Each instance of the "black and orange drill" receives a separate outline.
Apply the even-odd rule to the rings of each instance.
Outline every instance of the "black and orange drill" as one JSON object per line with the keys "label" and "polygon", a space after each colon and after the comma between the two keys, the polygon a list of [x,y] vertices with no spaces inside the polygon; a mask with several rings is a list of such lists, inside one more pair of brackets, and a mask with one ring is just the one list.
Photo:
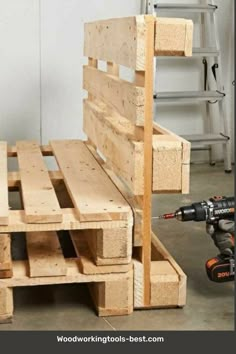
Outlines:
{"label": "black and orange drill", "polygon": [[215,196],[206,201],[199,202],[186,206],[181,207],[173,213],[166,214],[153,218],[156,219],[176,219],[183,222],[190,221],[200,222],[205,221],[206,223],[207,231],[212,237],[216,246],[217,246],[220,251],[219,255],[211,259],[206,262],[206,271],[210,280],[221,283],[221,282],[232,281],[234,280],[235,270],[234,247],[234,226],[235,204],[235,197]]}

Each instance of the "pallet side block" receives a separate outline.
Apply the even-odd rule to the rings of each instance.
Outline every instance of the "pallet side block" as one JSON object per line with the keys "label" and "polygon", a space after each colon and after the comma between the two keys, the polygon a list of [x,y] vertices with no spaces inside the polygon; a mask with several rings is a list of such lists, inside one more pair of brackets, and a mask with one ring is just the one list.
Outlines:
{"label": "pallet side block", "polygon": [[96,309],[99,316],[114,316],[127,315],[133,313],[133,270],[131,270],[125,274],[123,280],[98,283],[94,283],[89,285],[90,292]]}
{"label": "pallet side block", "polygon": [[[186,303],[186,283],[187,277],[173,258],[154,234],[152,234],[152,252],[151,271],[150,294],[150,307],[164,308],[171,307],[183,307]],[[134,308],[144,308],[143,287],[144,287],[143,280],[143,266],[141,262],[136,259],[132,262],[134,263]]]}
{"label": "pallet side block", "polygon": [[9,234],[1,234],[0,237],[0,279],[3,278],[9,278],[13,276],[12,267],[11,246],[11,239]]}
{"label": "pallet side block", "polygon": [[12,321],[13,311],[13,292],[12,288],[0,288],[0,324],[3,323],[7,323]]}
{"label": "pallet side block", "polygon": [[191,20],[172,18],[159,18],[157,17],[155,25],[155,56],[185,56],[187,57],[192,56],[192,49],[193,27],[193,23]]}

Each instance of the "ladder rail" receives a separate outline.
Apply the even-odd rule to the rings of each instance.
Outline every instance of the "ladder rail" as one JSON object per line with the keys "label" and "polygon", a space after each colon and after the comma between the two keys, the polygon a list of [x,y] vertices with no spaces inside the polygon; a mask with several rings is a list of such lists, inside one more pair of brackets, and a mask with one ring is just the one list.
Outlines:
{"label": "ladder rail", "polygon": [[[230,125],[229,116],[227,113],[226,101],[224,100],[223,100],[219,102],[219,113],[222,118],[224,130],[224,134],[229,137],[227,143],[223,145],[223,146],[225,169],[226,172],[230,172],[232,170],[231,157],[231,129]],[[224,93],[224,88],[222,78],[222,64],[221,55],[219,51],[219,56],[215,57],[215,62],[218,66],[216,72],[216,80],[217,90]],[[217,48],[220,49],[220,43],[218,30],[217,25],[217,20],[216,13],[214,12],[211,17],[211,28],[213,25],[215,29],[214,33],[214,37],[216,45]],[[215,5],[215,4],[214,0],[210,0],[213,5]]]}

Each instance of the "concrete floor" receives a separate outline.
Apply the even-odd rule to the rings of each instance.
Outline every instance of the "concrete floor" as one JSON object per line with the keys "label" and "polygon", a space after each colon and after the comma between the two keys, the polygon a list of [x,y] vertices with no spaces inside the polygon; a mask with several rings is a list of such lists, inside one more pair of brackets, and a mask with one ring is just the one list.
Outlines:
{"label": "concrete floor", "polygon": [[[183,223],[173,220],[169,221],[163,221],[153,224],[153,229],[188,276],[187,305],[182,309],[164,309],[135,311],[131,316],[99,318],[94,313],[88,291],[85,285],[45,286],[41,287],[19,288],[14,290],[15,313],[14,322],[10,324],[0,325],[0,330],[141,330],[234,330],[234,283],[216,284],[209,281],[205,272],[205,264],[206,260],[216,255],[218,251],[211,240],[210,236],[205,235],[205,223]],[[173,211],[182,205],[201,200],[217,194],[230,196],[234,194],[233,179],[233,174],[225,174],[221,164],[211,168],[207,165],[192,165],[191,170],[191,195],[159,195],[153,197],[153,215]]]}

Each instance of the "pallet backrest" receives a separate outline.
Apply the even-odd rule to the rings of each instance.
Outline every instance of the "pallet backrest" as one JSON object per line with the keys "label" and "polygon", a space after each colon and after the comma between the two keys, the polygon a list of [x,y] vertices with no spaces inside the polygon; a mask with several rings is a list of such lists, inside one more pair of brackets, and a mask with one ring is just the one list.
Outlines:
{"label": "pallet backrest", "polygon": [[[90,140],[103,155],[117,176],[122,179],[134,195],[144,195],[144,169],[145,159],[144,155],[145,147],[144,137],[148,122],[152,125],[152,94],[152,77],[147,84],[147,71],[151,68],[154,55],[169,55],[190,56],[192,49],[192,21],[179,19],[158,18],[142,15],[133,17],[106,20],[85,24],[84,55],[88,57],[88,65],[84,67],[83,76],[83,88],[89,92],[88,99],[84,100],[84,130]],[[178,176],[173,183],[166,184],[163,175],[168,174],[171,167],[160,170],[157,177],[152,176],[161,183],[152,183],[152,191],[163,192],[171,188],[176,192],[186,192],[182,186],[182,173],[179,166]],[[133,82],[129,82],[120,78],[120,65],[133,70]],[[107,66],[106,72],[98,69],[99,61],[105,61]],[[152,41],[147,33],[148,22],[152,21]],[[172,138],[172,147],[176,139],[176,151],[180,149],[180,141],[172,136],[168,141]],[[153,54],[148,55],[147,51]],[[158,134],[163,134],[163,130]]]}
{"label": "pallet backrest", "polygon": [[[143,300],[144,305],[150,304],[151,244],[151,192],[162,191],[169,189],[183,193],[183,181],[187,192],[188,188],[188,178],[182,178],[183,171],[189,177],[189,171],[182,167],[189,164],[189,145],[183,154],[183,141],[179,137],[153,125],[153,59],[155,55],[191,55],[192,45],[192,22],[186,20],[166,19],[157,19],[153,16],[147,15],[101,21],[85,24],[84,43],[84,55],[88,57],[88,65],[84,67],[83,88],[88,91],[88,98],[84,100],[84,130],[88,137],[89,142],[105,157],[106,164],[111,170],[110,177],[132,206],[135,215],[133,245],[138,247],[139,257],[143,265],[143,285],[144,289]],[[133,78],[132,82],[120,78],[120,65],[133,70]],[[98,69],[99,61],[106,61],[106,71]],[[162,162],[161,168],[154,162],[153,157],[158,161],[161,156]],[[168,182],[169,171],[171,171],[171,183]],[[166,141],[158,138],[158,136],[167,137]],[[161,177],[163,181],[159,183]]]}

